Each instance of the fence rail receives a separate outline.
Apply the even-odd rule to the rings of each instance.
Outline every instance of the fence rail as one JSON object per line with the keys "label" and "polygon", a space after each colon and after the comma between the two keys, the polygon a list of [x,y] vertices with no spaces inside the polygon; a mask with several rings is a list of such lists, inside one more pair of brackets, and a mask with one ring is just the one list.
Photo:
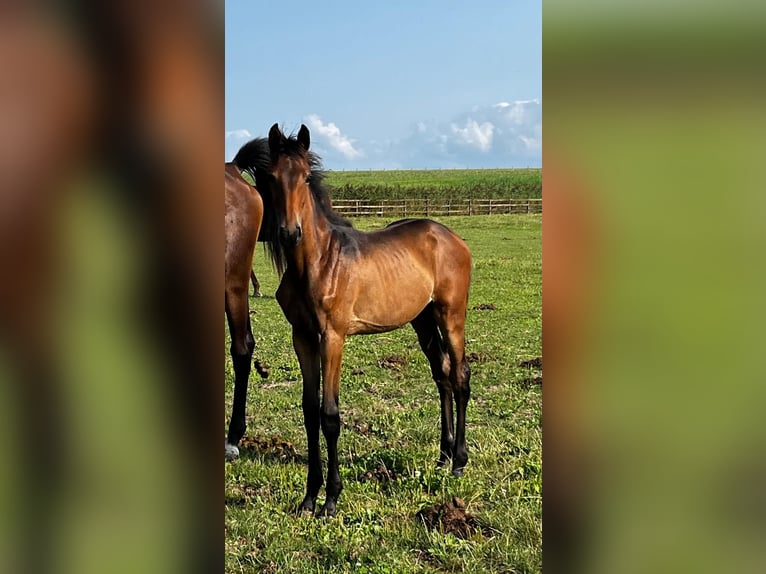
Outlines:
{"label": "fence rail", "polygon": [[332,207],[340,214],[347,217],[368,216],[436,216],[506,214],[519,213],[542,213],[542,199],[465,199],[461,200],[439,199],[405,199],[383,200],[347,199],[335,199]]}

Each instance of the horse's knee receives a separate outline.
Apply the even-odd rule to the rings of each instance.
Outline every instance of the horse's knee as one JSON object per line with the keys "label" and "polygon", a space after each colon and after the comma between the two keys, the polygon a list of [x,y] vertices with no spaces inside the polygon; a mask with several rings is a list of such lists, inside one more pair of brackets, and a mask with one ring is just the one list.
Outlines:
{"label": "horse's knee", "polygon": [[321,413],[321,428],[326,437],[335,437],[339,436],[340,430],[340,415],[337,406],[333,406],[332,408],[327,408],[323,407]]}
{"label": "horse's knee", "polygon": [[230,352],[233,360],[237,362],[249,361],[254,351],[255,346],[255,342],[252,334],[247,333],[242,341],[233,341],[230,348]]}

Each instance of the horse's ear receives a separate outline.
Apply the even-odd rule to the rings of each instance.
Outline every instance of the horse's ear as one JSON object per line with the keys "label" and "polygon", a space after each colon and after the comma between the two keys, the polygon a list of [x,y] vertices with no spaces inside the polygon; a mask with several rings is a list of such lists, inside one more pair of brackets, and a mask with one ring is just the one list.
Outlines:
{"label": "horse's ear", "polygon": [[303,124],[302,124],[297,137],[299,143],[303,146],[306,151],[308,151],[310,146],[310,136],[309,129]]}
{"label": "horse's ear", "polygon": [[278,155],[278,154],[283,137],[284,137],[277,123],[275,123],[270,129],[268,138],[269,148],[272,156]]}

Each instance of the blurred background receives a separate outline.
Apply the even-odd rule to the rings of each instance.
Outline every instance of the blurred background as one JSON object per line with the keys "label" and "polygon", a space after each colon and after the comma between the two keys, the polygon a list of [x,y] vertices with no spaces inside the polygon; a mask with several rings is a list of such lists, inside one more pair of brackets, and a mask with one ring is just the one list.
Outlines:
{"label": "blurred background", "polygon": [[[0,400],[0,572],[180,572],[221,570],[223,549],[220,439],[222,404],[220,162],[223,146],[223,4],[209,1],[9,2],[0,7]],[[548,380],[544,393],[545,569],[564,572],[763,571],[766,513],[763,406],[766,365],[760,337],[764,312],[764,73],[764,7],[755,2],[551,2],[544,4],[544,338]]]}
{"label": "blurred background", "polygon": [[221,3],[202,1],[12,2],[0,5],[0,354],[2,463],[0,473],[0,571],[124,572],[219,571],[223,549],[220,439],[223,390],[221,342],[222,249],[220,160],[223,150],[223,16]]}
{"label": "blurred background", "polygon": [[544,344],[549,383],[544,390],[544,553],[547,570],[591,572],[757,572],[766,566],[763,538],[766,533],[764,387],[762,323],[764,315],[764,143],[764,5],[752,2],[566,2],[553,0],[544,4]]}

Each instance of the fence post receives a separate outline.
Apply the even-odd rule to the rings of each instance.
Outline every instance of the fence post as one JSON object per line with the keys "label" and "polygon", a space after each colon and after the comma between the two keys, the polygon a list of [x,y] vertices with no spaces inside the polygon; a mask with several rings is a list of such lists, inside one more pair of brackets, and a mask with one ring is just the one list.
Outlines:
{"label": "fence post", "polygon": [[490,199],[489,202],[489,215],[493,214],[492,213],[492,199]]}
{"label": "fence post", "polygon": [[428,198],[426,198],[426,217],[430,216],[429,215],[429,209],[430,199]]}
{"label": "fence post", "polygon": [[530,212],[530,201],[531,200],[527,199],[527,214],[531,213]]}
{"label": "fence post", "polygon": [[447,215],[450,216],[451,214],[451,199],[448,199],[447,211]]}
{"label": "fence post", "polygon": [[468,215],[472,215],[472,199],[469,198],[468,201]]}
{"label": "fence post", "polygon": [[359,216],[360,208],[360,201],[358,198],[356,201],[356,215]]}

